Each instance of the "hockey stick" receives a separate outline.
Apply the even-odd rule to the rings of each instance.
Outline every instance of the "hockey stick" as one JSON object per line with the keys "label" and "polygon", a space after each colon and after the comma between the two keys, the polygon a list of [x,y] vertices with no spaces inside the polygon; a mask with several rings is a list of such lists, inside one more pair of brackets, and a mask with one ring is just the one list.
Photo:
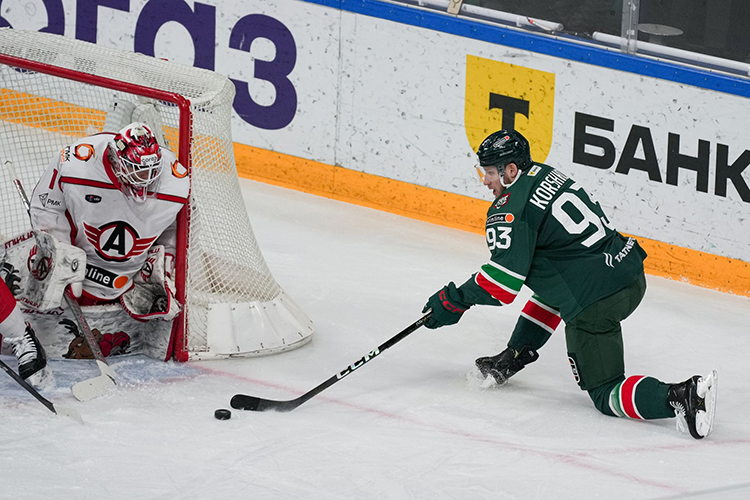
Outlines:
{"label": "hockey stick", "polygon": [[[71,388],[74,397],[80,401],[86,401],[104,394],[116,387],[116,375],[112,368],[107,364],[99,345],[94,336],[76,298],[68,287],[65,288],[64,297],[69,310],[73,313],[83,337],[90,348],[102,375],[73,384]],[[6,160],[5,165],[11,175],[15,187],[28,213],[30,214],[30,203],[14,165],[11,160]]]}
{"label": "hockey stick", "polygon": [[284,401],[266,399],[240,394],[233,396],[230,403],[232,408],[251,411],[263,411],[272,410],[280,412],[290,412],[313,397],[334,384],[377,356],[383,351],[405,338],[424,324],[433,313],[429,309],[424,316],[390,339],[357,361],[311,390],[295,399]]}
{"label": "hockey stick", "polygon": [[6,364],[0,359],[0,368],[4,371],[27,391],[52,412],[58,415],[62,415],[67,416],[76,420],[83,424],[83,421],[78,411],[72,408],[56,405],[45,398],[29,384],[17,374]]}
{"label": "hockey stick", "polygon": [[116,388],[117,381],[115,372],[107,363],[99,345],[94,336],[77,300],[68,287],[65,290],[65,297],[67,305],[73,314],[78,324],[87,343],[91,349],[101,373],[99,376],[84,380],[74,384],[71,388],[73,395],[80,401],[87,401]]}

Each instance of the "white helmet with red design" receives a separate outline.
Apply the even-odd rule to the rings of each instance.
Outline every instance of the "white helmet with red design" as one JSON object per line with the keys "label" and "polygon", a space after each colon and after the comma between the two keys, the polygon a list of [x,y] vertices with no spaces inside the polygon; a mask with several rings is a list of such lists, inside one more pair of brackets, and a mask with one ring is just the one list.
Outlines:
{"label": "white helmet with red design", "polygon": [[135,122],[126,126],[115,135],[110,144],[114,154],[110,158],[114,172],[120,182],[123,192],[138,202],[144,202],[149,192],[155,191],[162,171],[162,151],[151,129],[145,123]]}

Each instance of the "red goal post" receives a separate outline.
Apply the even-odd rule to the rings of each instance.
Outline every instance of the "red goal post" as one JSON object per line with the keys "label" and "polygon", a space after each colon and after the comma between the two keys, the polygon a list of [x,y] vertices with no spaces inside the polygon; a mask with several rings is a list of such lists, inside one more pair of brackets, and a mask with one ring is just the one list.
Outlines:
{"label": "red goal post", "polygon": [[[229,79],[218,73],[50,34],[0,28],[0,75],[3,84],[0,90],[0,162],[13,161],[27,190],[31,191],[52,156],[70,142],[101,131],[113,99],[153,103],[159,109],[164,137],[192,178],[190,201],[178,216],[176,276],[178,299],[184,306],[183,312],[175,319],[169,343],[170,356],[179,360],[261,355],[296,348],[310,340],[313,330],[312,322],[275,281],[259,249],[241,195],[233,152],[231,121],[234,87]],[[0,175],[0,234],[10,237],[29,228],[28,218],[13,192],[13,187],[6,175]]]}

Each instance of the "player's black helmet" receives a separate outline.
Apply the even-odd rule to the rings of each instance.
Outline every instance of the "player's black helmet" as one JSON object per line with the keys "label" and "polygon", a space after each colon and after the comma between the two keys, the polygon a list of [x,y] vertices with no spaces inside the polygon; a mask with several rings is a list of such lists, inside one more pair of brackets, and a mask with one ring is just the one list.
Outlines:
{"label": "player's black helmet", "polygon": [[504,129],[491,134],[482,142],[477,151],[480,167],[498,166],[498,170],[504,170],[505,165],[511,162],[515,163],[521,171],[524,171],[532,165],[529,143],[525,137],[515,130],[511,129]]}

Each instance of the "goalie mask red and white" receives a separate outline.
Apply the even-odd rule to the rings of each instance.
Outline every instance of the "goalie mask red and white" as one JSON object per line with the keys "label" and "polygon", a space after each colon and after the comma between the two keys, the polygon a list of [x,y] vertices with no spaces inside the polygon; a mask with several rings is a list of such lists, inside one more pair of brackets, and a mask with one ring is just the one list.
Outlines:
{"label": "goalie mask red and white", "polygon": [[137,202],[145,201],[150,191],[155,191],[162,171],[161,161],[162,157],[161,149],[154,135],[148,126],[142,123],[134,122],[119,131],[114,137],[111,142],[113,152],[112,165],[114,172],[121,184],[122,191]]}

